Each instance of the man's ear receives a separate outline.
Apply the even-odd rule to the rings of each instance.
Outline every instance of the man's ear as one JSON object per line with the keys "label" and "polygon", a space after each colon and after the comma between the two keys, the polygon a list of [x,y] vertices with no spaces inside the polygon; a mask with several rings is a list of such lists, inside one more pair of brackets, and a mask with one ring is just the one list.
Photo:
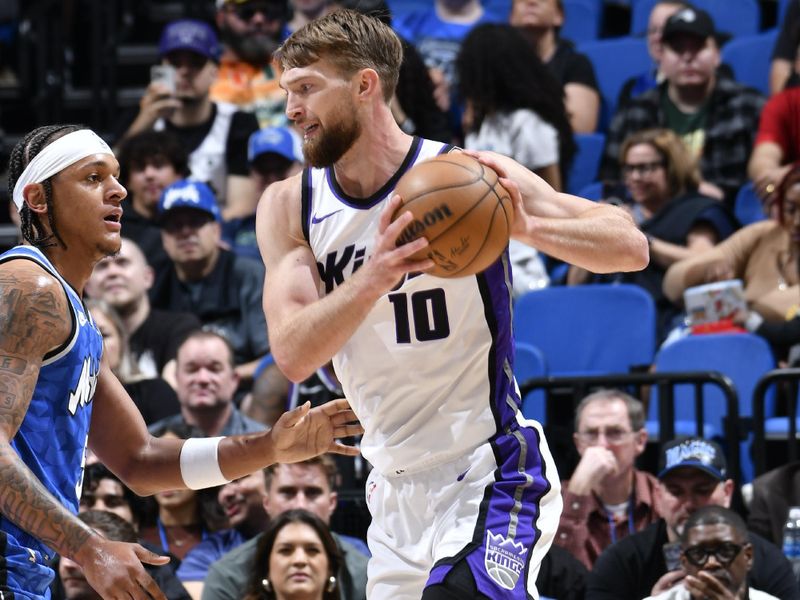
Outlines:
{"label": "man's ear", "polygon": [[25,186],[23,190],[24,202],[32,212],[39,214],[47,214],[47,205],[44,187],[41,183],[32,183]]}
{"label": "man's ear", "polygon": [[365,99],[375,94],[383,94],[380,78],[377,72],[373,69],[369,68],[365,68],[358,72],[358,95],[359,99]]}

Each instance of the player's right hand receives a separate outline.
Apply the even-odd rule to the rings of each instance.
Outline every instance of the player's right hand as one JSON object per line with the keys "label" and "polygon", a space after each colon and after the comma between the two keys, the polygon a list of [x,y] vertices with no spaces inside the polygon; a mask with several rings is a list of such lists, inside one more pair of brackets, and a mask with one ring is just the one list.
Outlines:
{"label": "player's right hand", "polygon": [[412,254],[428,246],[428,240],[422,237],[397,247],[396,241],[404,229],[414,220],[411,212],[404,212],[396,220],[392,221],[394,214],[402,205],[402,201],[399,195],[393,195],[380,215],[378,230],[374,239],[374,246],[370,258],[361,270],[366,270],[362,277],[369,277],[369,286],[373,288],[377,295],[381,296],[393,288],[407,272],[422,272],[433,267],[434,263],[431,259],[415,260],[410,258]]}
{"label": "player's right hand", "polygon": [[75,562],[81,565],[87,582],[104,600],[130,599],[139,600],[166,600],[166,597],[141,564],[162,565],[169,563],[169,557],[156,554],[135,543],[117,542],[105,539],[98,534],[88,540],[75,558]]}

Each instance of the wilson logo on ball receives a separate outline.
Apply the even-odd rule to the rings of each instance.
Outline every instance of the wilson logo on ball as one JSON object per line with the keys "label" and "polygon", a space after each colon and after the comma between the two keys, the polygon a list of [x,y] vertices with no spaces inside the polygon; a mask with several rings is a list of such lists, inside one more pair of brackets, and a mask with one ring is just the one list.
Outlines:
{"label": "wilson logo on ball", "polygon": [[447,204],[443,204],[438,207],[425,213],[422,217],[411,222],[402,232],[396,240],[396,246],[400,246],[421,237],[425,229],[452,216],[452,213]]}

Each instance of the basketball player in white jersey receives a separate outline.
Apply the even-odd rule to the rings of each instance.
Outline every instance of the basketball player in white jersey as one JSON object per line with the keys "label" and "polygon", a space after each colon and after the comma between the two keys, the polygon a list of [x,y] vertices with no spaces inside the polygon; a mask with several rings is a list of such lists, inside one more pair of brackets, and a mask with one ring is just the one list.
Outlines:
{"label": "basketball player in white jersey", "polygon": [[[452,148],[404,134],[396,124],[389,109],[403,52],[395,33],[376,19],[343,9],[308,24],[289,37],[278,53],[284,71],[280,83],[287,92],[287,114],[304,133],[304,156],[313,168],[269,187],[261,199],[257,219],[257,236],[266,267],[264,306],[270,329],[271,349],[279,366],[292,381],[302,381],[332,358],[343,389],[365,429],[361,452],[374,466],[365,490],[373,520],[367,537],[372,552],[367,593],[370,600],[420,600],[536,597],[535,575],[557,529],[561,505],[558,476],[539,424],[522,419],[513,371],[510,269],[507,254],[478,276],[444,280],[424,274],[433,263],[407,258],[428,243],[421,239],[396,248],[395,240],[410,220],[409,213],[389,223],[400,200],[392,195],[397,179],[415,163]],[[642,269],[648,262],[647,241],[621,210],[559,193],[510,158],[483,152],[478,158],[499,172],[515,203],[514,237],[554,256],[598,273]]]}

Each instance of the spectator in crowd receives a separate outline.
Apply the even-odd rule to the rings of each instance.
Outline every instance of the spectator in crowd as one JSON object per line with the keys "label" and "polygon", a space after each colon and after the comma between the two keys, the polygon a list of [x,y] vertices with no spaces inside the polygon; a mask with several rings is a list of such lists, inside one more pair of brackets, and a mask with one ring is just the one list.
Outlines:
{"label": "spectator in crowd", "polygon": [[254,567],[244,600],[288,600],[301,597],[310,600],[339,600],[340,596],[337,578],[341,562],[340,552],[327,524],[311,512],[300,509],[287,511],[276,518],[260,540],[255,557]]}
{"label": "spectator in crowd", "polygon": [[777,597],[749,587],[747,581],[747,576],[753,566],[753,546],[748,540],[746,527],[739,514],[720,506],[707,506],[699,509],[688,518],[681,539],[680,565],[686,574],[680,585],[645,600],[690,600],[694,598],[720,599],[727,598],[758,600],[778,600]]}
{"label": "spectator in crowd", "polygon": [[[226,524],[224,516],[217,500],[217,488],[206,488],[201,490],[186,489],[162,491],[153,496],[158,509],[151,522],[142,522],[139,528],[141,538],[156,548],[159,553],[169,553],[181,561],[191,549],[213,532],[222,529]],[[179,439],[187,439],[191,437],[203,437],[204,432],[196,426],[174,421],[172,424],[159,429],[156,436]]]}
{"label": "spectator in crowd", "polygon": [[86,306],[91,312],[92,317],[103,338],[104,357],[110,369],[117,377],[133,400],[146,424],[150,424],[156,421],[180,413],[180,407],[174,389],[158,375],[151,376],[141,373],[131,354],[128,335],[120,316],[114,308],[104,300],[86,300]]}
{"label": "spectator in crowd", "polygon": [[648,52],[654,63],[652,69],[628,79],[622,86],[617,102],[617,107],[625,105],[633,98],[658,86],[664,79],[664,74],[661,68],[661,60],[663,52],[662,36],[664,24],[668,18],[680,10],[690,5],[680,0],[658,0],[652,7],[649,15],[646,35]]}
{"label": "spectator in crowd", "polygon": [[175,387],[175,360],[178,344],[193,330],[200,328],[201,323],[193,313],[170,311],[152,307],[148,294],[154,280],[154,271],[147,263],[144,253],[133,240],[122,237],[120,250],[116,255],[104,259],[97,263],[87,284],[87,295],[103,300],[116,310],[123,323],[132,361],[131,369],[146,378],[161,377]]}
{"label": "spectator in crowd", "polygon": [[136,242],[149,263],[156,271],[165,269],[169,263],[169,259],[164,250],[157,221],[158,202],[161,194],[165,188],[179,180],[189,176],[188,153],[179,139],[171,132],[147,130],[128,138],[120,144],[118,155],[120,167],[120,182],[127,188],[129,201],[126,205],[122,218],[123,230],[126,237]]}
{"label": "spectator in crowd", "polygon": [[[396,17],[392,22],[392,26],[399,36],[412,44],[419,52],[428,68],[434,87],[434,96],[440,109],[450,111],[455,97],[456,72],[455,63],[462,41],[474,26],[493,21],[492,16],[485,11],[482,0],[434,0],[432,6],[411,11]],[[454,114],[460,112],[454,106]]]}
{"label": "spectator in crowd", "polygon": [[565,190],[566,174],[574,156],[576,147],[558,83],[538,58],[519,30],[505,24],[484,24],[474,28],[464,39],[456,63],[460,95],[465,104],[463,119],[465,135],[465,149],[492,150],[509,156],[541,177],[557,190]]}
{"label": "spectator in crowd", "polygon": [[162,64],[175,68],[174,91],[163,81],[155,80],[149,85],[140,103],[140,110],[123,135],[122,139],[147,130],[166,130],[175,134],[189,154],[189,169],[193,179],[205,182],[213,186],[227,219],[242,215],[238,205],[238,198],[249,198],[252,193],[246,158],[247,141],[251,133],[258,129],[258,123],[253,114],[237,110],[236,105],[211,100],[210,89],[217,75],[220,49],[216,34],[207,23],[191,20],[180,20],[169,23],[164,29],[159,44],[159,54]]}
{"label": "spectator in crowd", "polygon": [[753,482],[753,496],[749,505],[748,524],[749,530],[771,541],[778,546],[783,546],[783,529],[788,516],[789,509],[794,506],[800,506],[800,462],[794,461],[771,470],[757,477]]}
{"label": "spectator in crowd", "polygon": [[[58,575],[51,591],[53,600],[103,600],[101,596],[91,588],[80,565],[66,557],[62,556],[58,559],[57,571]],[[80,511],[78,518],[105,538],[112,540],[131,543],[138,542],[134,525],[117,514],[103,510]],[[191,597],[176,578],[170,565],[151,566],[146,564],[145,568],[155,581],[168,600],[190,600]]]}
{"label": "spectator in crowd", "polygon": [[711,196],[725,199],[731,207],[738,189],[746,182],[746,169],[764,99],[756,90],[744,86],[726,77],[719,77],[716,72],[720,62],[720,44],[724,37],[715,30],[713,21],[707,12],[692,8],[684,8],[671,16],[665,23],[662,36],[663,50],[661,66],[666,79],[658,87],[635,98],[626,106],[620,107],[611,122],[600,172],[601,180],[618,180],[620,171],[619,159],[621,146],[628,136],[639,130],[660,127],[671,129],[681,137],[694,158],[699,160],[702,181],[700,191]]}
{"label": "spectator in crowd", "polygon": [[586,396],[576,407],[574,442],[581,458],[570,479],[561,484],[564,503],[555,543],[569,551],[590,569],[604,548],[648,526],[660,517],[656,496],[657,480],[651,474],[635,469],[635,460],[644,450],[648,435],[644,427],[644,412],[641,402],[620,390],[601,390]]}
{"label": "spectator in crowd", "polygon": [[177,393],[181,409],[180,414],[158,421],[149,427],[152,434],[160,437],[163,432],[187,425],[199,428],[206,437],[225,436],[263,431],[265,426],[243,415],[234,404],[234,394],[238,385],[238,376],[234,369],[233,352],[226,338],[213,331],[199,330],[190,334],[178,348],[176,370]]}
{"label": "spectator in crowd", "polygon": [[[721,449],[716,443],[700,438],[688,438],[669,441],[661,450],[658,493],[662,519],[608,547],[597,560],[589,576],[586,600],[636,600],[657,595],[680,583],[686,574],[680,563],[680,539],[687,521],[693,513],[703,506],[715,505],[729,508],[734,490],[734,481],[728,477],[726,461]],[[752,532],[748,537],[753,547],[753,567],[748,576],[749,585],[785,600],[795,600],[800,597],[800,589],[789,563],[778,547]]]}
{"label": "spectator in crowd", "polygon": [[552,71],[563,88],[567,113],[574,133],[591,133],[597,129],[600,104],[600,93],[592,64],[586,56],[577,52],[572,43],[559,37],[558,32],[565,20],[562,0],[512,0],[510,23],[521,30],[532,44],[541,61]]}
{"label": "spectator in crowd", "polygon": [[139,524],[145,515],[145,506],[146,500],[138,496],[104,465],[98,462],[86,465],[79,507],[79,512],[90,511],[90,510],[111,512],[122,518],[133,525],[134,529],[138,531]]}
{"label": "spectator in crowd", "polygon": [[778,185],[791,168],[792,164],[800,160],[800,87],[792,87],[773,95],[766,103],[762,111],[754,147],[748,165],[748,176],[752,180],[756,192],[766,206],[770,206],[774,198],[774,193]]}
{"label": "spectator in crowd", "polygon": [[[476,150],[492,150],[511,157],[541,177],[557,190],[565,190],[567,173],[576,149],[572,131],[565,109],[560,85],[541,61],[519,30],[506,24],[484,24],[473,29],[464,40],[457,62],[460,95],[464,102],[463,128],[466,135],[464,148]],[[515,296],[550,284],[543,259],[534,248],[512,239],[509,245]]]}
{"label": "spectator in crowd", "polygon": [[569,284],[620,281],[639,285],[653,297],[656,306],[658,339],[664,339],[672,328],[681,311],[680,307],[667,298],[662,290],[665,273],[671,265],[685,258],[699,255],[727,237],[738,228],[738,222],[730,209],[722,203],[699,192],[700,176],[696,161],[689,154],[685,146],[673,131],[666,129],[650,129],[632,133],[621,146],[619,161],[622,166],[624,186],[620,191],[621,199],[612,197],[609,201],[620,202],[629,209],[637,225],[648,237],[650,248],[650,264],[640,272],[609,275],[594,275],[577,267],[570,267],[567,280]]}
{"label": "spectator in crowd", "polygon": [[216,22],[223,45],[218,74],[210,90],[212,100],[232,104],[243,110],[255,113],[259,127],[288,125],[288,121],[284,113],[285,105],[285,94],[278,84],[280,71],[272,56],[285,34],[285,29],[289,16],[288,0],[216,0]]}
{"label": "spectator in crowd", "polygon": [[254,193],[249,214],[243,217],[225,221],[222,226],[222,238],[235,254],[261,260],[255,236],[255,217],[258,200],[265,189],[273,182],[282,180],[301,171],[303,167],[303,158],[299,137],[293,128],[287,127],[267,127],[253,133],[248,142],[248,162],[250,166],[250,176],[253,181]]}
{"label": "spectator in crowd", "polygon": [[266,493],[265,479],[263,471],[258,471],[224,485],[219,489],[218,501],[228,521],[229,528],[209,534],[186,554],[176,574],[194,598],[200,598],[209,567],[226,553],[265,530],[269,520],[264,504]]}
{"label": "spectator in crowd", "polygon": [[159,209],[164,247],[172,262],[171,269],[157,279],[150,291],[152,306],[161,309],[194,313],[203,324],[222,333],[232,343],[237,375],[246,388],[250,386],[253,373],[260,360],[269,350],[266,323],[261,305],[264,271],[263,264],[220,248],[221,234],[221,217],[212,191],[202,182],[180,181],[165,190],[160,200]]}
{"label": "spectator in crowd", "polygon": [[800,292],[798,284],[797,239],[797,216],[800,211],[800,165],[796,165],[784,178],[775,193],[777,218],[754,223],[741,229],[716,246],[698,255],[680,261],[671,266],[664,277],[663,289],[666,296],[676,303],[681,301],[682,295],[687,288],[708,283],[733,279],[742,279],[749,314],[742,316],[744,327],[769,339],[779,356],[785,356],[789,345],[793,344],[792,325],[785,322],[796,306]]}
{"label": "spectator in crowd", "polygon": [[[292,464],[282,464],[264,471],[267,493],[264,504],[271,520],[277,519],[280,514],[293,509],[305,509],[319,517],[326,525],[330,525],[330,518],[337,505],[336,481],[337,475],[335,464],[327,454],[310,460]],[[214,563],[209,570],[202,596],[203,600],[238,600],[243,597],[255,566],[255,557],[259,542],[264,537],[262,533],[239,546]],[[363,541],[332,533],[343,558],[337,577],[342,600],[366,599],[366,558]]]}
{"label": "spectator in crowd", "polygon": [[800,47],[800,4],[792,1],[786,3],[786,10],[784,15],[779,15],[780,31],[773,51],[769,77],[770,93],[774,95],[783,90],[800,82],[800,78],[798,66],[798,47]]}

